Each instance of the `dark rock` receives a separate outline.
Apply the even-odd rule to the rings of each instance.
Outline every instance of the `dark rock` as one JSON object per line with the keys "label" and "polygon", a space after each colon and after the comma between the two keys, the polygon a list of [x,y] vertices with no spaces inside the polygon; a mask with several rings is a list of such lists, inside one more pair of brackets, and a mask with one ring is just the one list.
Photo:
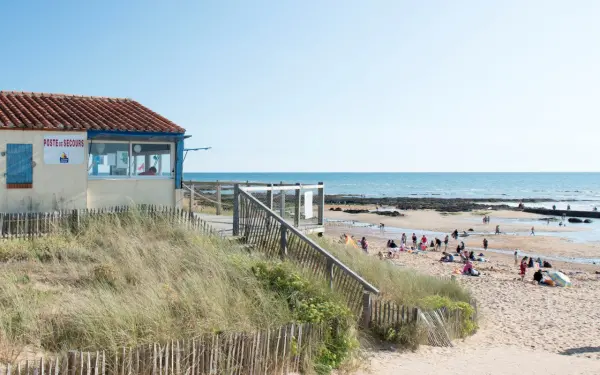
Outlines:
{"label": "dark rock", "polygon": [[570,218],[569,217],[568,222],[573,223],[583,223],[583,220],[579,218]]}
{"label": "dark rock", "polygon": [[363,209],[347,209],[343,211],[347,213],[354,214],[369,213],[369,210]]}
{"label": "dark rock", "polygon": [[340,212],[342,211],[342,208],[338,207],[337,208],[336,206],[335,211]]}
{"label": "dark rock", "polygon": [[586,219],[582,222],[587,223],[592,223],[592,220],[590,219]]}
{"label": "dark rock", "polygon": [[372,213],[383,216],[398,217],[403,216],[405,215],[397,211],[376,211]]}
{"label": "dark rock", "polygon": [[473,232],[474,231],[473,228],[469,228],[468,230],[469,232]]}

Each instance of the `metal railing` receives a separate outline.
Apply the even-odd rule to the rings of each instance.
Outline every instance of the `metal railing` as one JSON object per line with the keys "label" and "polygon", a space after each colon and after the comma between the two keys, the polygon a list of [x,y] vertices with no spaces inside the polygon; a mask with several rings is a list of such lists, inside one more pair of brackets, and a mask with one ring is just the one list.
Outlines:
{"label": "metal railing", "polygon": [[[188,199],[187,204],[189,211],[196,211],[203,212],[210,208],[218,215],[222,215],[226,211],[231,210],[233,206],[234,191],[236,185],[240,186],[272,210],[278,212],[280,216],[293,222],[296,227],[312,225],[317,226],[324,226],[324,186],[322,182],[313,185],[291,184],[282,183],[276,184],[271,183],[219,181],[185,181],[182,185],[184,189],[184,198]],[[309,217],[305,216],[305,210],[310,205],[314,214]],[[307,196],[307,192],[313,192]]]}
{"label": "metal railing", "polygon": [[326,279],[331,289],[340,292],[345,298],[350,308],[359,313],[362,308],[363,322],[368,322],[370,318],[371,294],[380,294],[378,289],[345,265],[339,260],[308,237],[304,233],[272,210],[248,192],[246,188],[236,185],[234,193],[234,235],[238,235],[244,243],[251,245],[267,255],[291,260],[316,275]]}

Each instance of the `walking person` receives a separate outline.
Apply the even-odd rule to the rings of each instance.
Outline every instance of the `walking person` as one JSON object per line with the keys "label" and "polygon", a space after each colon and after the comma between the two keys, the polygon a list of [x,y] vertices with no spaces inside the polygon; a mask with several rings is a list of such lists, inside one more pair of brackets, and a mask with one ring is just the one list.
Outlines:
{"label": "walking person", "polygon": [[498,225],[496,225],[495,235],[499,235],[500,233],[500,226]]}
{"label": "walking person", "polygon": [[483,247],[485,251],[487,251],[488,245],[488,241],[485,237],[483,240]]}
{"label": "walking person", "polygon": [[444,240],[445,250],[446,251],[447,251],[447,247],[449,242],[449,237],[450,236],[446,235]]}
{"label": "walking person", "polygon": [[535,236],[535,233],[534,228],[532,225],[531,231],[531,235]]}

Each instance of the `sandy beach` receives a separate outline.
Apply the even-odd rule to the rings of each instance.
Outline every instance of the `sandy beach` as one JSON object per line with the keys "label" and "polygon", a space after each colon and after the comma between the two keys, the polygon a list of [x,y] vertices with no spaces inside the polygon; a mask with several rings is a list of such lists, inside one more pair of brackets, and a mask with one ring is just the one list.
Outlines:
{"label": "sandy beach", "polygon": [[[370,366],[358,374],[401,374],[405,373],[438,374],[462,374],[466,372],[484,374],[600,374],[600,278],[598,265],[586,265],[555,261],[552,265],[569,275],[573,283],[571,288],[543,287],[531,283],[533,271],[529,269],[524,283],[520,281],[513,256],[488,252],[485,257],[490,261],[474,265],[482,273],[481,277],[457,276],[458,280],[471,291],[478,302],[480,317],[480,329],[474,336],[456,342],[453,348],[422,347],[414,353],[397,353],[386,351],[370,353]],[[472,228],[477,232],[494,231],[494,218],[536,218],[538,216],[511,211],[491,212],[492,222],[486,226],[471,213],[444,216],[432,211],[407,211],[407,216],[394,218],[367,214],[350,215],[346,213],[327,211],[327,218],[338,220],[356,220],[375,224],[382,223],[389,227],[410,228],[420,237],[417,229],[448,233],[456,228],[460,231]],[[490,247],[513,248],[560,256],[599,257],[600,245],[596,243],[574,243],[559,237],[504,235],[495,236],[486,236],[490,242]],[[433,275],[449,276],[462,266],[458,263],[439,263],[440,252],[428,252],[420,254],[401,253],[397,259],[387,260],[401,267],[408,267]],[[376,254],[393,235],[380,233],[378,229],[329,226],[326,235],[336,239],[341,233],[349,233],[357,237],[366,235],[370,243],[370,253]],[[529,226],[516,223],[501,229],[507,232],[521,232],[530,230]],[[482,236],[472,236],[465,239],[466,246],[481,247]],[[560,227],[554,225],[556,231],[569,232],[581,230],[572,226]],[[449,248],[455,248],[459,241],[450,239]]]}

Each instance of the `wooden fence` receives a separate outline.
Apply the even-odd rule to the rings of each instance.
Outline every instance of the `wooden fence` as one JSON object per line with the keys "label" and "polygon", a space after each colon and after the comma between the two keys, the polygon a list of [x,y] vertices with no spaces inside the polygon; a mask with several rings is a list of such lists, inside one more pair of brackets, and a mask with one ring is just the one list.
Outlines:
{"label": "wooden fence", "polygon": [[[370,307],[370,303],[365,303],[365,299],[369,300],[371,294],[379,294],[378,289],[373,286],[312,240],[280,216],[276,214],[265,205],[247,192],[236,186],[234,202],[234,233],[237,233],[244,242],[269,256],[278,257],[292,261],[316,275],[327,280],[329,287],[343,295],[350,308],[358,314],[364,306]],[[363,322],[366,323],[369,318],[363,310]]]}
{"label": "wooden fence", "polygon": [[0,213],[0,239],[21,238],[33,238],[66,230],[76,232],[83,230],[90,220],[99,219],[108,217],[131,218],[137,215],[155,220],[163,220],[168,223],[177,225],[196,230],[203,234],[219,236],[217,232],[205,221],[193,214],[177,208],[152,205],[140,205],[136,206],[121,206],[99,209],[86,209],[62,211],[47,213]]}
{"label": "wooden fence", "polygon": [[312,365],[311,360],[312,355],[323,341],[324,329],[318,325],[304,324],[291,324],[280,328],[252,333],[235,333],[211,335],[191,340],[183,340],[160,344],[154,344],[133,348],[125,348],[115,353],[70,351],[62,356],[41,358],[36,360],[0,366],[0,375],[100,375],[165,375],[236,374],[286,374],[292,372],[302,372]]}

